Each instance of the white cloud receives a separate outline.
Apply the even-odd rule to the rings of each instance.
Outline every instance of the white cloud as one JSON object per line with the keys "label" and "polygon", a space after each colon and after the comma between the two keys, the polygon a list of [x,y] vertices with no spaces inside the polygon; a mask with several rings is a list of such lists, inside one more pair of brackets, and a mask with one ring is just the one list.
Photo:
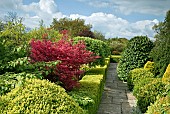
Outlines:
{"label": "white cloud", "polygon": [[170,1],[168,0],[99,0],[101,1],[97,0],[78,0],[76,1],[87,3],[91,6],[96,7],[103,8],[101,7],[110,8],[114,11],[117,11],[127,15],[135,12],[136,13],[150,14],[157,15],[161,15],[165,14],[167,10],[169,10],[170,6],[169,8]]}
{"label": "white cloud", "polygon": [[[34,28],[39,26],[39,22],[42,18],[44,21],[45,25],[49,26],[49,24],[51,24],[53,18],[57,18],[68,17],[73,19],[77,18],[81,18],[85,20],[86,24],[92,24],[93,28],[93,30],[97,30],[102,32],[106,37],[107,38],[116,37],[120,37],[131,38],[137,35],[147,35],[152,38],[154,34],[152,27],[155,23],[159,23],[157,19],[151,20],[147,20],[139,21],[132,23],[131,23],[124,19],[117,17],[116,16],[112,14],[108,14],[101,12],[96,13],[92,13],[90,16],[86,16],[77,14],[73,14],[69,16],[64,15],[60,12],[59,11],[57,5],[54,1],[55,0],[41,0],[37,3],[33,2],[31,4],[25,5],[22,2],[22,0],[5,0],[2,2],[0,2],[0,12],[3,11],[8,11],[9,9],[13,11],[19,11],[19,16],[21,16],[25,18],[24,20],[24,24],[30,28]],[[145,4],[142,1],[138,3],[133,0],[132,0],[134,4],[128,0],[121,0],[122,2],[115,0],[108,0],[102,1],[93,0],[95,1],[88,0],[89,4],[90,2],[92,6],[93,4],[91,3],[95,2],[100,4],[96,7],[104,7],[115,4],[117,5],[117,10],[120,10],[126,12],[130,12],[129,13],[136,8],[140,9],[144,7],[142,4]],[[149,6],[148,10],[147,8],[148,5],[145,5],[146,9],[147,9],[146,11],[153,10],[152,12],[154,11],[154,7],[152,10]],[[78,0],[81,1],[87,1],[87,0]],[[0,16],[2,16],[2,13],[0,13]],[[168,5],[165,5],[165,9],[166,7]],[[149,2],[150,4],[150,0],[148,0]],[[144,11],[145,13],[145,10],[140,10]],[[159,14],[159,10],[155,10],[158,11]],[[146,3],[146,0],[142,0],[145,1]],[[162,7],[162,5],[159,6]],[[152,6],[154,5],[153,3]],[[127,6],[129,7],[124,7]]]}
{"label": "white cloud", "polygon": [[57,5],[54,0],[41,0],[38,2],[33,2],[27,5],[24,5],[22,0],[4,0],[0,2],[0,14],[1,20],[7,13],[8,12],[17,12],[17,15],[20,17],[24,17],[24,21],[23,23],[29,27],[34,28],[34,27],[38,27],[39,23],[39,22],[42,18],[43,20],[46,26],[47,25],[51,24],[53,18],[62,18],[63,16],[61,12],[59,12]]}
{"label": "white cloud", "polygon": [[146,35],[152,39],[153,39],[154,33],[153,29],[152,31],[152,26],[157,23],[158,23],[158,20],[156,19],[152,20],[148,20],[138,21],[134,23],[131,23],[124,19],[120,18],[117,17],[112,14],[106,14],[101,12],[99,13],[94,13],[89,16],[84,16],[76,14],[69,15],[71,16],[69,17],[73,19],[78,18],[86,19],[85,20],[86,24],[92,24],[94,30],[97,30],[102,32],[106,37],[106,38],[117,37],[122,37],[129,38],[129,39],[135,36],[142,35]]}

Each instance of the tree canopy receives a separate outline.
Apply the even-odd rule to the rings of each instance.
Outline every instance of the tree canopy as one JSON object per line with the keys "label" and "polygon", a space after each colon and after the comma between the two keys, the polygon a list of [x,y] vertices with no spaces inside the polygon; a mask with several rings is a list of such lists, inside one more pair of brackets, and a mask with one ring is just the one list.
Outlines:
{"label": "tree canopy", "polygon": [[164,72],[165,72],[166,68],[170,62],[170,10],[169,10],[166,15],[165,20],[162,22],[161,22],[153,27],[153,29],[158,33],[155,36],[156,40],[155,42],[155,46],[152,51],[151,54],[152,57],[154,62],[155,62],[155,68],[154,72],[158,77],[162,77]]}
{"label": "tree canopy", "polygon": [[90,30],[92,26],[89,24],[86,25],[84,20],[82,19],[77,18],[79,19],[73,19],[75,20],[68,18],[63,18],[58,20],[55,18],[54,18],[52,23],[51,26],[53,28],[58,31],[67,30],[69,31],[73,38],[74,37],[78,36],[79,33],[85,30],[87,31],[91,31]]}

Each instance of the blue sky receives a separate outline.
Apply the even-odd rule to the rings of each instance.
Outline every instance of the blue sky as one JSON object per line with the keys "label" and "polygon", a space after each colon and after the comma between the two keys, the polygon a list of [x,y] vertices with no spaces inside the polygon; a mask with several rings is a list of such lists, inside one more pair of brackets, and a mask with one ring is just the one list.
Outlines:
{"label": "blue sky", "polygon": [[1,0],[0,5],[0,19],[3,20],[3,17],[9,12],[17,12],[18,16],[25,18],[23,22],[26,26],[31,28],[35,28],[39,26],[39,22],[42,18],[46,26],[49,26],[54,18],[58,18],[59,19],[64,17],[73,18],[71,19],[79,18],[84,19],[87,24],[91,24],[93,26],[92,30],[96,30],[102,32],[105,36],[107,38],[120,37],[124,37],[129,39],[137,35],[146,35],[152,39],[153,39],[155,33],[152,29],[152,26],[157,23],[164,20],[166,13],[170,8],[169,3],[170,5],[170,0]]}

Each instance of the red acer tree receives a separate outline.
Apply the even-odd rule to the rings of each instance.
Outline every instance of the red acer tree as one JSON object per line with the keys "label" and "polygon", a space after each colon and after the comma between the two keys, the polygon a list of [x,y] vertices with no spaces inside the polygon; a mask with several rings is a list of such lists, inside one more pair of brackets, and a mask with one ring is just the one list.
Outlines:
{"label": "red acer tree", "polygon": [[[82,70],[80,70],[81,65],[83,64],[87,64],[94,61],[98,57],[93,54],[95,53],[86,50],[86,47],[84,42],[79,42],[76,44],[72,44],[74,43],[70,40],[67,40],[64,38],[55,43],[48,40],[35,40],[33,39],[30,44],[31,46],[31,51],[30,55],[31,61],[32,63],[39,62],[49,62],[58,60],[61,61],[59,64],[55,65],[55,67],[52,67],[53,70],[48,75],[44,74],[44,78],[45,78],[53,82],[55,82],[60,81],[62,86],[67,90],[70,90],[74,88],[79,86],[79,82],[77,81],[81,78],[79,77],[85,72]],[[52,68],[47,67],[45,68],[50,69]]]}

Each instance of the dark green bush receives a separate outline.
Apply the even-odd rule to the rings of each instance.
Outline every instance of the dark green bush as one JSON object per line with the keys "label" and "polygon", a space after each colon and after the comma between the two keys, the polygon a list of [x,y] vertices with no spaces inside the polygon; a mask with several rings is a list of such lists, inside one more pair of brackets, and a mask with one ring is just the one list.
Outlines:
{"label": "dark green bush", "polygon": [[138,100],[137,99],[137,104],[142,112],[146,112],[148,106],[150,106],[150,104],[155,102],[156,101],[156,97],[159,95],[160,97],[165,91],[165,84],[161,82],[163,81],[160,79],[156,79],[156,77],[153,81],[147,84],[139,89],[138,93],[136,93],[136,97]]}
{"label": "dark green bush", "polygon": [[76,43],[79,41],[84,41],[86,45],[87,50],[91,51],[92,52],[101,57],[102,58],[97,59],[96,61],[92,63],[93,66],[98,65],[105,65],[105,58],[107,58],[110,54],[110,47],[105,42],[100,40],[94,39],[87,37],[75,37],[74,40],[75,44]]}
{"label": "dark green bush", "polygon": [[14,89],[6,95],[1,97],[0,100],[1,100],[0,109],[0,113],[3,114],[8,113],[12,114],[16,113],[31,114],[42,114],[40,113],[47,114],[53,114],[51,113],[60,114],[84,114],[84,112],[72,98],[67,94],[63,88],[53,83],[48,82],[50,81],[44,80],[33,79],[31,80],[26,80],[26,83],[21,87],[20,87]]}
{"label": "dark green bush", "polygon": [[170,114],[170,96],[166,96],[166,97],[159,98],[159,99],[155,101],[155,103],[148,107],[148,109],[146,113],[147,114]]}
{"label": "dark green bush", "polygon": [[154,78],[154,75],[149,71],[142,68],[137,68],[135,69],[134,69],[130,71],[127,79],[127,83],[130,90],[132,90],[135,84],[141,82],[139,81],[145,78]]}
{"label": "dark green bush", "polygon": [[146,62],[147,62],[149,58],[149,54],[153,46],[153,44],[149,38],[145,36],[137,36],[133,38],[128,42],[127,47],[124,51],[121,56],[122,56],[119,63],[117,67],[118,76],[121,80],[126,81],[127,81],[127,78],[130,71],[131,70],[135,68],[139,68],[143,67]]}
{"label": "dark green bush", "polygon": [[80,80],[81,87],[78,89],[74,90],[69,93],[76,102],[85,110],[86,110],[86,113],[91,114],[96,114],[96,113],[98,109],[99,103],[100,105],[100,100],[104,86],[104,79],[103,75],[85,75],[82,80]]}
{"label": "dark green bush", "polygon": [[0,95],[3,95],[9,92],[16,87],[21,86],[22,86],[22,85],[25,81],[25,79],[30,78],[36,78],[36,75],[34,74],[24,73],[26,72],[19,73],[17,74],[8,72],[2,75],[0,75]]}

